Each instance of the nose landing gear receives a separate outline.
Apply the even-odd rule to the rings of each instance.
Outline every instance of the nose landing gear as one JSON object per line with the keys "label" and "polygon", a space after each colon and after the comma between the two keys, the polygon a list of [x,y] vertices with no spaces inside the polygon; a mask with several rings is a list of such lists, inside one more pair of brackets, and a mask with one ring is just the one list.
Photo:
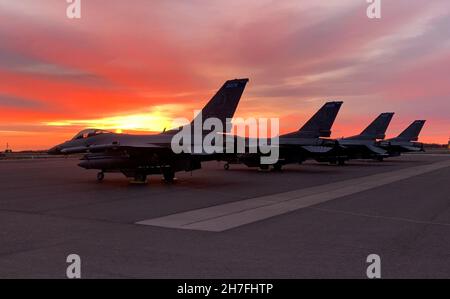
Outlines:
{"label": "nose landing gear", "polygon": [[97,181],[99,182],[103,181],[105,176],[103,171],[102,171],[98,173],[97,174]]}

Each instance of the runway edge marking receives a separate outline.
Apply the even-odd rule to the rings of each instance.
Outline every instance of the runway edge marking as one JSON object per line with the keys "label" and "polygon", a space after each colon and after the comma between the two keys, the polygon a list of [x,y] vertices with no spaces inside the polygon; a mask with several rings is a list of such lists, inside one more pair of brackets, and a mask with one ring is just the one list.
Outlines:
{"label": "runway edge marking", "polygon": [[280,215],[300,209],[349,195],[368,190],[405,179],[448,167],[450,167],[450,160],[436,163],[411,167],[390,172],[377,174],[348,180],[275,194],[248,199],[189,211],[169,215],[137,222],[135,224],[180,229],[219,232],[234,228]]}

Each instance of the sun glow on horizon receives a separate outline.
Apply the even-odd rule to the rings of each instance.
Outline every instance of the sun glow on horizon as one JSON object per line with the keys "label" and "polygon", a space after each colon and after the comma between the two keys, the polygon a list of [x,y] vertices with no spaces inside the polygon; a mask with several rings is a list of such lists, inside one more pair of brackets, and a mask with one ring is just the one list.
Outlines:
{"label": "sun glow on horizon", "polygon": [[153,134],[179,127],[192,119],[194,109],[201,109],[226,79],[245,77],[251,78],[235,114],[242,118],[280,117],[280,134],[298,130],[326,100],[341,100],[345,102],[333,128],[333,137],[350,136],[359,133],[376,114],[387,110],[397,112],[387,134],[394,137],[414,119],[428,119],[419,140],[429,143],[447,144],[449,136],[450,86],[447,79],[450,75],[450,37],[448,33],[450,1],[391,1],[382,22],[371,22],[365,15],[366,6],[355,0],[327,1],[299,0],[272,1],[266,0],[241,1],[230,5],[229,1],[203,1],[201,5],[187,5],[182,1],[133,1],[133,6],[125,1],[113,1],[114,5],[105,6],[101,1],[90,1],[87,16],[76,22],[68,22],[65,16],[65,1],[23,1],[0,0],[0,41],[0,148],[8,142],[14,149],[41,149],[71,138],[82,129],[95,128],[126,134]]}
{"label": "sun glow on horizon", "polygon": [[85,119],[63,120],[45,122],[41,123],[46,126],[55,127],[77,127],[94,128],[113,131],[118,133],[122,133],[125,131],[160,132],[167,129],[175,127],[179,124],[179,120],[172,117],[172,113],[181,109],[180,105],[167,105],[165,106],[159,106],[147,112],[137,113],[99,118],[95,119]]}

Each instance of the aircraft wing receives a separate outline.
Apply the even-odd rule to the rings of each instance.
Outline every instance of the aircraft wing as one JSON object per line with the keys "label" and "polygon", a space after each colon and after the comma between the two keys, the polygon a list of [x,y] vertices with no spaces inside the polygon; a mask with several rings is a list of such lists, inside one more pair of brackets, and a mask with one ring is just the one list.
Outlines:
{"label": "aircraft wing", "polygon": [[371,145],[366,145],[367,148],[372,152],[379,155],[385,155],[388,153],[385,150],[379,147]]}
{"label": "aircraft wing", "polygon": [[317,154],[330,152],[330,151],[334,149],[332,147],[318,146],[302,146],[301,148],[311,153],[315,153]]}
{"label": "aircraft wing", "polygon": [[418,147],[410,146],[401,146],[402,149],[406,151],[416,152],[421,151],[422,151],[422,149]]}

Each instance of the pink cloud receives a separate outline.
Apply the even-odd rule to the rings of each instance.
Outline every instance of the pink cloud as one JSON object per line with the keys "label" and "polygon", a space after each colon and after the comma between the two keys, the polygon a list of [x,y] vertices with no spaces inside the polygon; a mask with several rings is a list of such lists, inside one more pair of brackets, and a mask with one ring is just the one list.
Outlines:
{"label": "pink cloud", "polygon": [[[277,3],[270,1],[151,1],[137,0],[132,3],[121,1],[84,1],[82,20],[68,20],[65,16],[66,2],[57,0],[25,1],[3,5],[0,11],[0,92],[19,98],[32,99],[43,104],[39,110],[24,106],[2,107],[0,125],[12,128],[27,125],[27,130],[43,121],[95,118],[136,112],[155,105],[176,104],[187,109],[199,108],[223,81],[230,78],[249,76],[251,80],[236,116],[261,115],[280,116],[284,131],[296,129],[326,100],[337,99],[346,101],[336,123],[336,135],[349,135],[359,130],[378,112],[395,110],[397,114],[392,127],[397,130],[414,118],[429,118],[424,134],[445,143],[449,125],[449,90],[447,80],[450,60],[448,54],[450,17],[443,12],[450,7],[447,1],[401,0],[383,3],[382,20],[369,20],[365,14],[366,1],[342,1],[325,5],[316,1],[284,1]],[[191,116],[190,109],[183,113],[175,116]]]}

